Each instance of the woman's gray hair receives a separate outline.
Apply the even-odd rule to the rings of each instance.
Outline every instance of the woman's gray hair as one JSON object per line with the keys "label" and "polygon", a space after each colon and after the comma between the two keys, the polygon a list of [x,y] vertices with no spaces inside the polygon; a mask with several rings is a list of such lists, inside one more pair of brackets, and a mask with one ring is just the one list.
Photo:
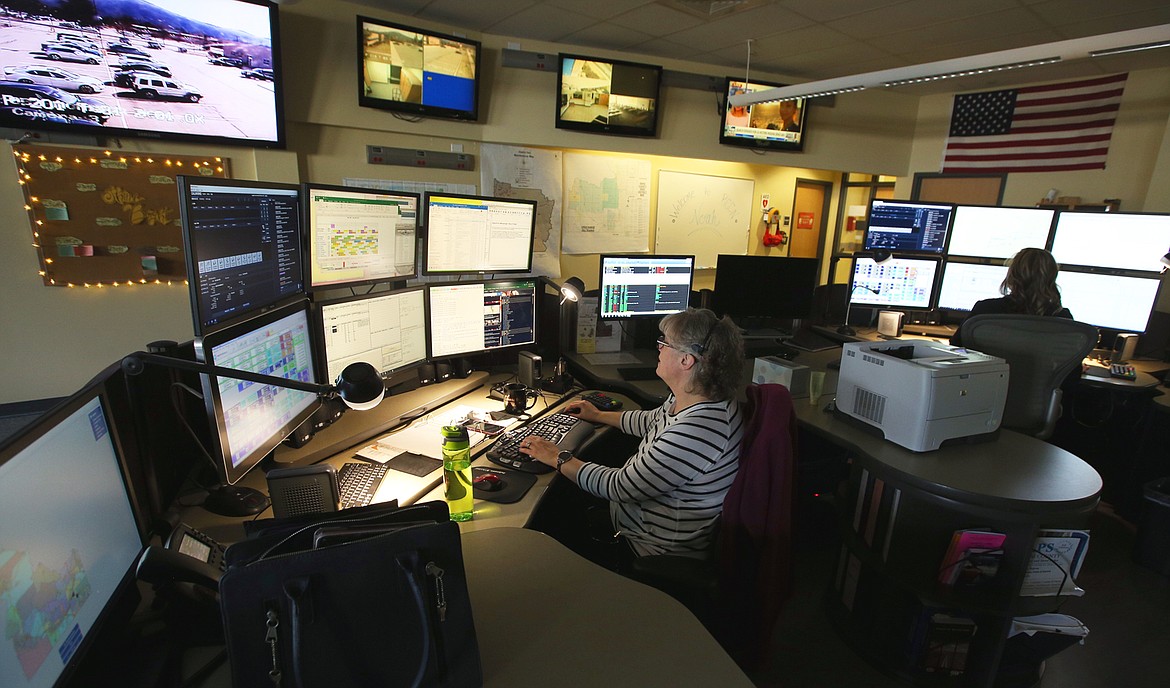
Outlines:
{"label": "woman's gray hair", "polygon": [[659,326],[662,333],[670,335],[671,343],[678,348],[695,356],[697,363],[692,378],[693,389],[687,391],[700,393],[711,400],[720,401],[736,397],[740,386],[744,357],[743,339],[738,326],[728,317],[718,318],[711,310],[688,308],[687,310],[664,317]]}

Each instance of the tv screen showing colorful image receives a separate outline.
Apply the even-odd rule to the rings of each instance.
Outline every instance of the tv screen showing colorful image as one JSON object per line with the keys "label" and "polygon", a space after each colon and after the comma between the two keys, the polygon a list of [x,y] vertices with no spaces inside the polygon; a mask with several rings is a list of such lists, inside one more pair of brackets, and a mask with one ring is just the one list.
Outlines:
{"label": "tv screen showing colorful image", "polygon": [[0,77],[0,128],[60,131],[97,137],[116,136],[234,143],[256,147],[284,147],[282,80],[276,6],[253,0],[182,0],[57,2],[28,0],[0,4],[4,25],[4,60]]}
{"label": "tv screen showing colorful image", "polygon": [[[796,151],[802,150],[807,131],[807,101],[801,98],[775,102],[768,102],[745,106],[732,106],[728,101],[724,107],[719,143],[762,149]],[[779,84],[751,82],[728,77],[725,91],[726,97],[746,93],[750,93],[783,86]]]}

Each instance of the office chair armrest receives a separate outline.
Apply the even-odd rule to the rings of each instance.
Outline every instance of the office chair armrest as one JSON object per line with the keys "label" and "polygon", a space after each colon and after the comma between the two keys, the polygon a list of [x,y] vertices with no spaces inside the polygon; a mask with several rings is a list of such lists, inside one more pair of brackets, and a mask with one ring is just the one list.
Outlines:
{"label": "office chair armrest", "polygon": [[671,554],[660,554],[634,557],[631,568],[631,577],[657,587],[663,584],[684,587],[697,590],[713,589],[717,583],[715,560],[703,559]]}

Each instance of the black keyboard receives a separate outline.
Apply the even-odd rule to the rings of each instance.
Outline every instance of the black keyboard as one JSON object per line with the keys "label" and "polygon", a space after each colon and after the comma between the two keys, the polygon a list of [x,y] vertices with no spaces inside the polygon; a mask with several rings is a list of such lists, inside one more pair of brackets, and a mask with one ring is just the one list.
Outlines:
{"label": "black keyboard", "polygon": [[808,329],[800,329],[792,337],[784,342],[793,347],[810,352],[814,352],[831,349],[840,347],[838,343]]}
{"label": "black keyboard", "polygon": [[360,462],[347,462],[342,465],[338,475],[338,479],[340,495],[340,509],[365,506],[370,504],[380,484],[388,469],[388,465]]}
{"label": "black keyboard", "polygon": [[497,464],[525,472],[536,474],[550,472],[552,468],[520,452],[519,447],[521,440],[531,435],[540,436],[558,445],[561,449],[575,452],[592,433],[594,428],[591,423],[583,422],[576,416],[563,413],[556,413],[535,419],[501,436],[488,450],[487,457]]}

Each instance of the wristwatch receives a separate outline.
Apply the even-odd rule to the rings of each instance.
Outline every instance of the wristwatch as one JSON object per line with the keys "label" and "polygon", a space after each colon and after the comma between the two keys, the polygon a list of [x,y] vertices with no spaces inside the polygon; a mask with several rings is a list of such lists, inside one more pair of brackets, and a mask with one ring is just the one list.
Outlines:
{"label": "wristwatch", "polygon": [[561,450],[557,456],[557,460],[556,469],[558,473],[561,472],[562,465],[568,461],[573,458],[572,452],[567,450]]}

